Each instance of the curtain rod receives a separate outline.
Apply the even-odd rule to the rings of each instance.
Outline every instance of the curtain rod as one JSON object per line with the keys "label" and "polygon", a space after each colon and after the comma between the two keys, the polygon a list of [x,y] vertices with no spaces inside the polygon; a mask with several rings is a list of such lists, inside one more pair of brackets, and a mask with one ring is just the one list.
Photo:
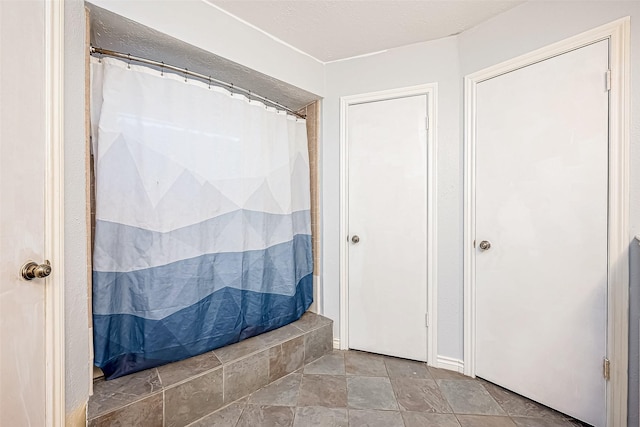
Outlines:
{"label": "curtain rod", "polygon": [[302,119],[306,119],[306,116],[295,111],[275,101],[270,100],[248,90],[220,80],[196,72],[190,71],[186,68],[181,68],[161,62],[128,54],[92,46],[91,45],[89,51],[90,55],[100,55],[113,57],[155,66],[182,74],[192,76],[211,84],[226,88],[232,92],[244,94],[251,99],[258,99],[264,103],[286,112]]}

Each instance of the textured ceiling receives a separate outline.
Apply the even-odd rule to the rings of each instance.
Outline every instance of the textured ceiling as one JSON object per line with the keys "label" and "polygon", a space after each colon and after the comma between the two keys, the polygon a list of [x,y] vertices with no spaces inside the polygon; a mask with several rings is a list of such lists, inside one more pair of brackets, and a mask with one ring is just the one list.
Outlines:
{"label": "textured ceiling", "polygon": [[323,62],[327,62],[375,52],[404,45],[446,37],[466,30],[521,3],[517,0],[500,1],[496,0],[389,0],[383,1],[365,0],[202,0],[218,7],[273,36]]}

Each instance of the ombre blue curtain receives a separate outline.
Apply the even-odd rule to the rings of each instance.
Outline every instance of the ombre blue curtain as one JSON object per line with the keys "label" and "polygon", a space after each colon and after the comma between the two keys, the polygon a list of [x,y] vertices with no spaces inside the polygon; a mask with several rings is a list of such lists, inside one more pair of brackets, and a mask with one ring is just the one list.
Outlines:
{"label": "ombre blue curtain", "polygon": [[309,165],[305,121],[221,89],[177,76],[107,58],[92,60],[92,143],[96,182],[96,221],[93,260],[93,319],[95,362],[109,379],[190,357],[281,326],[298,319],[312,303],[312,272]]}

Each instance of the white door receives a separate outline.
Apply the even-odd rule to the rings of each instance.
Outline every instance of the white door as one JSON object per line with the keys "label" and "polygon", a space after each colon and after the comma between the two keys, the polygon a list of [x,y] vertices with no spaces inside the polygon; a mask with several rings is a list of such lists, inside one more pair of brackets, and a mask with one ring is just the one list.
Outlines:
{"label": "white door", "polygon": [[43,262],[45,248],[44,234],[45,142],[45,24],[44,1],[0,1],[0,264],[0,426],[45,426],[45,304],[45,279],[26,281],[21,278],[20,270],[25,261]]}
{"label": "white door", "polygon": [[427,300],[427,234],[427,169],[427,134],[426,130],[427,96],[421,95],[371,102],[349,106],[347,131],[348,159],[349,303],[348,339],[350,348],[422,361],[427,361],[427,334],[425,323]]}
{"label": "white door", "polygon": [[[605,381],[603,377],[603,359],[606,354],[607,310],[608,96],[605,77],[608,66],[608,41],[602,41],[479,83],[477,87],[476,200],[476,374],[481,377],[595,426],[604,426],[606,418]],[[480,249],[481,241],[490,242],[490,249]]]}

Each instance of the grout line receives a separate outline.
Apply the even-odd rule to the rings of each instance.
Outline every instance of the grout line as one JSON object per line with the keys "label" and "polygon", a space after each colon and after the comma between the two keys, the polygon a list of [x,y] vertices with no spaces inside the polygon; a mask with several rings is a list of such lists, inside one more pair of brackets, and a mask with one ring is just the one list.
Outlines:
{"label": "grout line", "polygon": [[460,426],[461,424],[459,417],[458,419],[458,414],[457,414],[452,411],[452,413],[454,417],[458,423]]}
{"label": "grout line", "polygon": [[387,374],[386,377],[390,379],[391,378],[390,375],[389,371],[386,361],[385,357],[384,359],[383,357],[382,361],[385,367],[385,370]]}
{"label": "grout line", "polygon": [[162,426],[165,427],[166,425],[166,397],[165,392],[166,391],[162,390]]}
{"label": "grout line", "polygon": [[226,370],[224,365],[222,365],[222,400],[224,406],[226,395]]}
{"label": "grout line", "polygon": [[161,390],[162,389],[164,389],[163,382],[162,384],[162,379],[160,375],[160,373],[157,367],[154,367],[153,370],[154,370],[157,377],[160,383]]}
{"label": "grout line", "polygon": [[[392,379],[389,374],[389,370],[385,359],[383,359],[383,362],[385,366],[385,370],[387,371],[387,377],[389,381],[398,409],[398,411],[401,411],[401,406],[398,400],[398,395],[394,386]],[[404,418],[400,412],[400,415],[403,423],[404,425]]]}
{"label": "grout line", "polygon": [[331,321],[329,322],[312,328],[307,331],[303,331],[306,333],[317,331],[317,330],[327,326],[333,326],[333,322]]}
{"label": "grout line", "polygon": [[[214,354],[218,359],[222,365],[226,365],[231,364],[238,361],[243,360],[249,357],[283,344],[306,334],[308,333],[303,331],[295,325],[291,324],[302,332],[300,334],[296,334],[293,336],[265,347],[240,356],[240,357],[223,362],[215,353],[216,350],[213,350]],[[230,344],[233,345],[237,344],[243,341],[239,341],[238,343]],[[226,347],[219,347],[224,349]]]}
{"label": "grout line", "polygon": [[226,362],[221,362],[223,366],[226,366],[246,359],[253,356],[259,355],[260,353],[267,352],[273,348],[278,347],[276,346],[281,345],[281,343],[277,343],[260,349],[247,354],[243,355],[240,357],[230,360]]}
{"label": "grout line", "polygon": [[238,403],[241,400],[247,397],[248,396],[245,396],[238,399],[211,412],[191,422],[184,427],[189,427],[210,416],[227,408],[234,404]]}
{"label": "grout line", "polygon": [[302,354],[303,352],[302,359],[302,365],[301,367],[304,374],[304,367],[307,365],[306,360],[306,346],[307,342],[306,333],[301,337],[303,337],[302,344]]}
{"label": "grout line", "polygon": [[[272,383],[271,378],[271,353],[270,349],[268,354],[267,355],[267,385],[271,384]],[[278,356],[281,358],[283,354],[283,345],[282,343],[275,346],[271,348],[278,348]]]}
{"label": "grout line", "polygon": [[245,407],[243,407],[241,411],[237,421],[235,422],[233,427],[237,427],[241,419],[243,414],[246,409],[246,404]]}
{"label": "grout line", "polygon": [[297,337],[308,333],[308,331],[306,331],[299,327],[300,326],[294,325],[293,324],[291,325],[300,331],[300,335],[295,336]]}
{"label": "grout line", "polygon": [[223,368],[223,364],[199,373],[176,382],[166,386],[162,386],[163,391],[164,390],[172,389],[174,388],[185,384],[196,379],[200,378],[217,370]]}
{"label": "grout line", "polygon": [[[296,408],[297,408],[299,403],[300,395],[302,388],[302,384],[304,376],[304,375],[302,372],[300,375],[300,382],[298,387],[298,391],[294,408],[294,415],[293,424],[295,424],[295,419],[297,411]],[[303,365],[303,372],[304,370],[304,363]]]}

